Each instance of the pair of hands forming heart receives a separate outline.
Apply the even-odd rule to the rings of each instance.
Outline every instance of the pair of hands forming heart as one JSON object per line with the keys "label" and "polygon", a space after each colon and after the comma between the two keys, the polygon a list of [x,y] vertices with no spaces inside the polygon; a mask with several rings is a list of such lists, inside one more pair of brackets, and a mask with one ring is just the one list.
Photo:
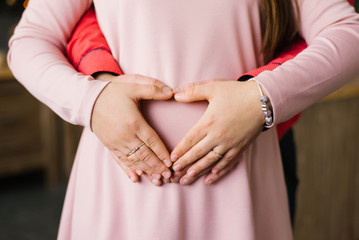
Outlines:
{"label": "pair of hands forming heart", "polygon": [[[159,186],[164,182],[178,182],[184,185],[190,184],[200,176],[206,174],[205,183],[210,184],[215,182],[232,169],[239,161],[235,157],[261,130],[265,121],[259,100],[261,96],[255,81],[241,82],[219,79],[198,83],[194,83],[179,89],[171,89],[160,81],[140,75],[128,75],[114,76],[103,72],[95,78],[99,80],[110,81],[98,98],[93,109],[91,125],[94,132],[107,148],[113,153],[116,160],[133,182],[139,181],[139,176],[143,175],[149,179],[154,185]],[[143,99],[162,100],[167,100],[173,97],[179,102],[190,102],[204,100],[209,102],[208,108],[200,119],[189,131],[170,154],[156,133],[147,123],[139,111],[138,102]],[[132,155],[128,153],[139,147]]]}

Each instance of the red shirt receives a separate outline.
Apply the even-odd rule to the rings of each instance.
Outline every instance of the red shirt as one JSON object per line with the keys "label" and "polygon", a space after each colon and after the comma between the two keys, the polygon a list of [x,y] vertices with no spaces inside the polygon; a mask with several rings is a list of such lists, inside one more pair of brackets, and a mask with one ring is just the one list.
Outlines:
{"label": "red shirt", "polygon": [[[67,55],[69,60],[75,68],[78,71],[86,75],[91,75],[98,72],[111,72],[119,75],[123,74],[122,70],[114,59],[106,40],[102,33],[98,24],[94,8],[92,6],[83,16],[75,28],[67,46]],[[292,59],[300,52],[308,46],[304,40],[300,40],[292,46],[285,52],[281,54],[275,59],[270,62],[266,65],[251,71],[241,76],[254,77],[262,72],[267,70],[271,71],[288,60]],[[278,138],[281,139],[286,132],[294,125],[301,115],[299,114],[285,122],[278,124],[277,127]],[[348,0],[351,5],[354,5],[354,0]]]}

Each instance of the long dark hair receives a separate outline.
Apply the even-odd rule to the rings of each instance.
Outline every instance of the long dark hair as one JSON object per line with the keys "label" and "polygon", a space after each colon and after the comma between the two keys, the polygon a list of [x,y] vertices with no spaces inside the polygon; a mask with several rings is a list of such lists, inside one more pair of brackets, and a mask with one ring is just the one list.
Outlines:
{"label": "long dark hair", "polygon": [[298,32],[299,12],[297,1],[287,0],[262,0],[262,9],[263,13],[262,26],[262,51],[265,61],[267,62],[273,58],[281,51],[295,40]]}

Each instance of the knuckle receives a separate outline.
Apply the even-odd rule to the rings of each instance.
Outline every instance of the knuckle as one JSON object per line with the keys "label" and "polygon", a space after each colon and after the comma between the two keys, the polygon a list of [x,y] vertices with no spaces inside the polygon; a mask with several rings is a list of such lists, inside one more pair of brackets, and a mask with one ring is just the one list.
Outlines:
{"label": "knuckle", "polygon": [[150,78],[148,82],[149,85],[157,86],[158,84],[158,80],[151,78]]}
{"label": "knuckle", "polygon": [[195,93],[195,84],[193,83],[191,83],[188,87],[186,91],[184,92],[189,96],[193,96]]}
{"label": "knuckle", "polygon": [[145,136],[144,136],[142,140],[143,140],[148,147],[152,149],[157,147],[155,146],[158,146],[158,141],[156,136],[151,135],[147,135]]}
{"label": "knuckle", "polygon": [[198,158],[202,156],[203,156],[203,150],[199,148],[195,148],[192,150],[192,155],[193,153],[194,157]]}
{"label": "knuckle", "polygon": [[125,125],[126,125],[125,129],[132,129],[137,131],[139,129],[140,125],[140,123],[139,119],[133,118],[129,118],[124,121],[126,122]]}
{"label": "knuckle", "polygon": [[159,88],[158,85],[158,80],[154,79],[149,79],[148,83],[148,87],[149,86],[151,91],[153,92],[157,92]]}
{"label": "knuckle", "polygon": [[236,156],[237,154],[234,152],[230,152],[226,154],[228,155],[226,156],[229,160],[229,161],[233,160]]}
{"label": "knuckle", "polygon": [[119,144],[121,141],[119,140],[119,136],[115,134],[111,134],[105,137],[101,138],[102,143],[109,149],[111,150],[115,150],[119,145]]}
{"label": "knuckle", "polygon": [[149,163],[151,160],[152,159],[151,156],[150,152],[145,150],[140,150],[143,148],[140,148],[136,153],[137,158],[138,156],[138,161],[143,161],[141,162]]}
{"label": "knuckle", "polygon": [[226,135],[228,131],[228,129],[222,128],[220,128],[219,130],[218,128],[217,137],[222,137]]}
{"label": "knuckle", "polygon": [[139,164],[140,160],[139,158],[134,157],[130,156],[132,157],[127,158],[128,162],[128,165],[137,166]]}
{"label": "knuckle", "polygon": [[225,165],[228,165],[232,160],[233,159],[228,157],[222,160]]}

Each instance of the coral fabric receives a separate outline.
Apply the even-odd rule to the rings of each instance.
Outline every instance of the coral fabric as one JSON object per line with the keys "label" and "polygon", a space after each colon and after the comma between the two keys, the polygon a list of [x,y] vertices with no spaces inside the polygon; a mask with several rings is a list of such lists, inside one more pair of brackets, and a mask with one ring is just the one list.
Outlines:
{"label": "coral fabric", "polygon": [[[49,106],[66,120],[85,126],[69,182],[58,235],[58,239],[171,239],[175,240],[186,239],[230,240],[239,239],[288,240],[292,238],[284,181],[276,132],[272,129],[262,133],[238,156],[240,163],[224,178],[212,186],[205,186],[202,178],[190,186],[171,184],[155,187],[145,179],[134,185],[115,162],[110,153],[90,130],[91,111],[96,98],[107,83],[97,81],[76,71],[64,56],[66,43],[77,22],[92,4],[90,0],[63,0],[59,1],[31,0],[10,42],[9,64],[17,79],[22,83],[38,98]],[[176,1],[158,1],[94,0],[98,22],[114,57],[125,73],[135,73],[157,78],[174,88],[192,82],[216,78],[233,79],[262,65],[260,19],[260,0],[230,0],[225,3],[212,0]],[[269,95],[273,106],[275,123],[283,122],[348,81],[359,72],[359,18],[347,2],[340,0],[301,0],[299,4],[301,15],[300,33],[310,46],[295,57],[279,66],[274,70],[261,72],[256,78]],[[142,106],[144,117],[159,134],[170,151],[197,121],[206,109],[207,104],[203,102],[185,104],[171,101],[146,101]]]}
{"label": "coral fabric", "polygon": [[67,45],[67,56],[69,60],[76,69],[85,75],[91,75],[97,72],[111,72],[119,75],[123,73],[117,63],[112,56],[111,51],[98,25],[94,9],[91,7],[84,15],[79,22],[74,30],[70,39]]}

